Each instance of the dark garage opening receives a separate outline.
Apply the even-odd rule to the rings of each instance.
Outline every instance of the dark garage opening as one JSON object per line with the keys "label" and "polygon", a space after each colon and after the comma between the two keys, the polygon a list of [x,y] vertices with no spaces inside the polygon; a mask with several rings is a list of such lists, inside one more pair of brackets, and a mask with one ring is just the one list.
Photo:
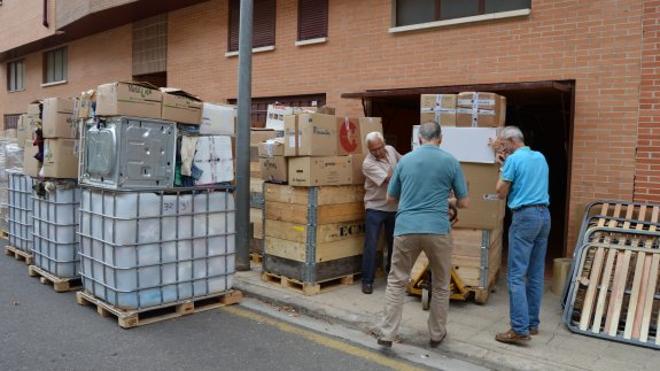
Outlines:
{"label": "dark garage opening", "polygon": [[[495,92],[507,97],[507,125],[515,125],[521,128],[530,147],[543,153],[547,159],[550,169],[550,187],[552,226],[548,249],[547,262],[551,262],[553,258],[566,256],[568,205],[573,118],[574,94],[574,81],[544,81],[540,82],[470,85],[369,91],[363,93],[343,94],[344,98],[362,98],[365,115],[382,117],[384,132],[387,141],[403,154],[411,151],[412,135],[412,126],[420,123],[420,94],[457,93],[467,91]],[[507,214],[504,221],[504,241],[505,255],[507,248],[507,233],[510,222],[510,212],[507,208]]]}

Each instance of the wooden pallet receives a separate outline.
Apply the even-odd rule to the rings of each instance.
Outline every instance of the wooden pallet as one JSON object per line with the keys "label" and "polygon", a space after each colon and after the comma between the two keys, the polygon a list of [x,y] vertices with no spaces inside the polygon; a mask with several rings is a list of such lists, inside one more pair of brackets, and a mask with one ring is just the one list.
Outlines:
{"label": "wooden pallet", "polygon": [[250,261],[254,264],[262,264],[263,260],[263,255],[258,253],[250,253]]}
{"label": "wooden pallet", "polygon": [[80,291],[76,293],[77,304],[95,306],[98,314],[102,317],[107,317],[112,316],[116,317],[119,326],[126,329],[150,324],[170,319],[219,308],[224,306],[236,304],[242,300],[243,296],[242,292],[237,290],[231,290],[225,293],[209,295],[204,297],[161,305],[142,309],[132,310],[121,309],[103,301],[84,291]]}
{"label": "wooden pallet", "polygon": [[0,238],[3,239],[8,240],[8,238],[9,236],[7,231],[1,230],[0,231]]}
{"label": "wooden pallet", "polygon": [[309,283],[267,272],[262,272],[262,279],[263,281],[279,285],[281,287],[309,296],[320,294],[343,286],[352,285],[360,274],[357,273],[318,282]]}
{"label": "wooden pallet", "polygon": [[33,262],[33,254],[23,251],[15,247],[11,246],[6,246],[5,249],[5,255],[12,256],[17,260],[24,260],[27,265],[31,265]]}
{"label": "wooden pallet", "polygon": [[74,291],[80,289],[82,285],[80,277],[72,278],[61,278],[54,275],[34,265],[30,265],[28,268],[28,273],[30,277],[40,277],[40,282],[43,284],[51,284],[56,292],[65,292]]}

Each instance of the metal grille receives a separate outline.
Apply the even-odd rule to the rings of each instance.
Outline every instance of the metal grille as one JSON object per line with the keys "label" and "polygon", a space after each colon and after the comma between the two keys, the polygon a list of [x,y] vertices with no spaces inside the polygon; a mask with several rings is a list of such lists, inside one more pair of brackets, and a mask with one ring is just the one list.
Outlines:
{"label": "metal grille", "polygon": [[168,29],[168,22],[167,13],[138,21],[133,24],[133,45],[132,49],[133,63],[133,75],[143,75],[166,71],[167,69],[167,51]]}
{"label": "metal grille", "polygon": [[22,172],[9,170],[7,171],[8,177],[8,225],[9,245],[26,252],[32,253],[32,231],[33,227],[32,214],[32,178],[22,174]]}
{"label": "metal grille", "polygon": [[4,115],[4,130],[13,129],[17,129],[17,127],[18,121],[21,115],[19,114],[7,114],[9,115]]}

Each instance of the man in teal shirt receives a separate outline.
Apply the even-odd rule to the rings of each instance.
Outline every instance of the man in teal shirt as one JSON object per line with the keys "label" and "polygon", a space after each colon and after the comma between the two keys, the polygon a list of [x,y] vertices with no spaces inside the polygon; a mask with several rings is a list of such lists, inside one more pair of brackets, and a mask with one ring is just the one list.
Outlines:
{"label": "man in teal shirt", "polygon": [[393,174],[388,187],[388,199],[394,203],[398,199],[399,205],[395,225],[393,255],[387,282],[385,314],[378,343],[384,346],[390,347],[397,334],[401,320],[405,287],[409,280],[411,268],[422,250],[428,257],[432,274],[432,297],[428,324],[430,335],[430,346],[437,347],[446,335],[447,312],[449,304],[449,288],[451,269],[451,256],[452,244],[450,234],[451,227],[448,216],[449,201],[452,191],[457,201],[453,200],[459,208],[467,207],[469,202],[464,177],[459,163],[453,156],[439,148],[442,139],[440,126],[436,123],[424,123],[419,131],[420,148],[402,157]]}
{"label": "man in teal shirt", "polygon": [[508,198],[508,206],[512,211],[512,222],[509,230],[508,279],[511,330],[495,335],[497,341],[508,343],[517,343],[530,340],[530,335],[538,334],[541,301],[543,294],[545,257],[550,229],[549,196],[548,192],[549,172],[548,164],[542,154],[525,146],[523,134],[518,127],[507,126],[500,132],[498,140],[503,146],[504,151],[498,153],[498,161],[503,163],[500,178],[495,188],[500,198],[504,199]]}

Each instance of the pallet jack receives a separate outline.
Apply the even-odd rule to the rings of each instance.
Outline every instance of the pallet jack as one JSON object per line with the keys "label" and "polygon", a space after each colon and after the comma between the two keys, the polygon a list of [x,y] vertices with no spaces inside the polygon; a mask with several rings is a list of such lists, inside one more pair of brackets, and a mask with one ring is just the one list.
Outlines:
{"label": "pallet jack", "polygon": [[[422,310],[428,310],[430,306],[432,287],[431,271],[429,267],[429,261],[423,250],[418,257],[411,271],[410,279],[406,289],[409,295],[421,296]],[[450,290],[450,299],[458,301],[466,301],[470,292],[465,286],[462,280],[452,267],[451,271]],[[458,210],[454,207],[450,206],[449,211],[449,219],[452,226],[458,222]]]}

